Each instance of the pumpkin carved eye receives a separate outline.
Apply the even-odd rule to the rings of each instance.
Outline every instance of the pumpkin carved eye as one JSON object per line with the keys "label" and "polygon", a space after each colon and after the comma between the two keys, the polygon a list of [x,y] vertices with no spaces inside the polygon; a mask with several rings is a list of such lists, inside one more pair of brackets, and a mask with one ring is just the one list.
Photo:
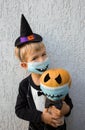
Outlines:
{"label": "pumpkin carved eye", "polygon": [[54,79],[58,82],[59,85],[62,81],[60,74],[59,74],[57,78]]}
{"label": "pumpkin carved eye", "polygon": [[47,74],[44,79],[44,82],[47,82],[50,78],[49,74]]}

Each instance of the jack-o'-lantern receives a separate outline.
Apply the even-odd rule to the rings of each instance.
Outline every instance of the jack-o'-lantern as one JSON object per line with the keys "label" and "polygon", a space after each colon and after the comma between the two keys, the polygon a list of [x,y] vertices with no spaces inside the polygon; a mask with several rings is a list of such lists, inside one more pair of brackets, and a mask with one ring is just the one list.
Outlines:
{"label": "jack-o'-lantern", "polygon": [[71,83],[71,78],[69,72],[67,70],[60,68],[56,69],[50,69],[46,71],[41,75],[40,82],[40,87],[44,94],[50,99],[55,101],[56,100],[62,99],[62,98],[66,96],[69,91],[69,90]]}

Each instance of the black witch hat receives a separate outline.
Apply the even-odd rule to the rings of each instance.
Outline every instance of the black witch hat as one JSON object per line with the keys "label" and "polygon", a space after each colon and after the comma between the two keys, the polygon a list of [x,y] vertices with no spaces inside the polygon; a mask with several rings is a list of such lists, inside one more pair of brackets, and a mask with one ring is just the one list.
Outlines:
{"label": "black witch hat", "polygon": [[38,34],[33,33],[31,28],[23,14],[22,13],[21,22],[20,33],[20,37],[17,38],[15,42],[15,46],[20,47],[26,44],[32,43],[41,42],[42,41],[42,37]]}

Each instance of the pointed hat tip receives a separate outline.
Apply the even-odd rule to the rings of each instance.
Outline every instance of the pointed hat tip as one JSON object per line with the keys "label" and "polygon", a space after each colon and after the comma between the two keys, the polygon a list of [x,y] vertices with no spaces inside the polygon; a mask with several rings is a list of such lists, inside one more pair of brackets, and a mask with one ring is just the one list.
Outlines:
{"label": "pointed hat tip", "polygon": [[[42,41],[42,37],[38,34],[33,33],[31,28],[29,24],[24,15],[25,14],[21,14],[21,19],[20,32],[20,37],[17,38],[15,42],[15,46],[17,46],[18,47],[28,43],[37,42],[41,42]],[[27,40],[26,38],[26,41],[22,42],[21,38],[25,38],[30,36],[31,35],[35,36],[34,37],[34,39],[28,40],[30,39]]]}
{"label": "pointed hat tip", "polygon": [[24,13],[23,15],[22,13],[21,18],[22,20],[24,18],[25,19]]}

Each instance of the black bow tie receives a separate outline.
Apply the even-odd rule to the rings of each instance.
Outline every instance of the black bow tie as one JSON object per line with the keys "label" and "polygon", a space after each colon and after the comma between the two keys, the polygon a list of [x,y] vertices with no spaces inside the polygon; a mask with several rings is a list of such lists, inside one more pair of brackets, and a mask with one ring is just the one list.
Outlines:
{"label": "black bow tie", "polygon": [[45,94],[41,91],[39,91],[37,92],[38,96],[44,95]]}

